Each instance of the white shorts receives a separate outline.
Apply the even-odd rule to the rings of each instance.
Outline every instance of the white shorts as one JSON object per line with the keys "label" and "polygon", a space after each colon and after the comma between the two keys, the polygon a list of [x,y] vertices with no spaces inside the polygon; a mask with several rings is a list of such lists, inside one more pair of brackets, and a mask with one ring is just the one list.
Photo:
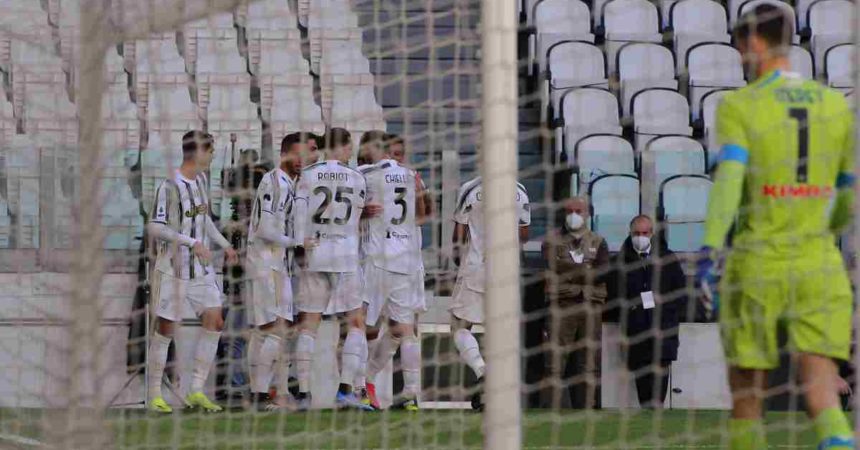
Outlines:
{"label": "white shorts", "polygon": [[362,304],[362,286],[359,272],[322,272],[304,271],[300,274],[299,283],[299,294],[296,300],[296,307],[299,312],[314,313],[337,314],[352,311],[360,308]]}
{"label": "white shorts", "polygon": [[257,267],[249,266],[251,279],[246,285],[246,304],[250,310],[248,318],[254,326],[262,326],[274,322],[279,318],[293,322],[293,291],[292,284],[289,274],[285,271],[278,271],[264,265]]}
{"label": "white shorts", "polygon": [[203,277],[187,280],[176,278],[171,274],[155,270],[152,276],[151,284],[152,288],[151,297],[154,302],[155,315],[170,321],[178,321],[182,320],[183,301],[187,301],[196,315],[200,316],[206,309],[222,307],[223,301],[222,292],[217,284],[215,274],[211,272]]}
{"label": "white shorts", "polygon": [[475,324],[480,324],[484,322],[483,300],[484,296],[483,287],[484,274],[482,268],[478,270],[466,269],[461,269],[456,281],[452,295],[452,302],[448,310],[457,318]]}
{"label": "white shorts", "polygon": [[367,263],[364,267],[365,292],[363,296],[364,302],[368,304],[366,322],[367,326],[377,326],[380,316],[385,316],[398,323],[411,324],[415,322],[415,314],[424,309],[423,296],[418,296],[416,286],[420,284],[420,290],[423,295],[424,282],[422,271],[417,271],[413,274],[403,274],[389,271]]}

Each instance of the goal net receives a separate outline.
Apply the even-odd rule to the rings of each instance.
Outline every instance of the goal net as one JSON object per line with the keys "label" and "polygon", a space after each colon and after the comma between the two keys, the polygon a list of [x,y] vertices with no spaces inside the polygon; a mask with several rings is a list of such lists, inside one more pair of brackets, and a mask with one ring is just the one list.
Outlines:
{"label": "goal net", "polygon": [[[506,0],[510,5],[478,0],[0,0],[0,290],[0,448],[496,448],[725,448],[731,400],[718,326],[700,306],[692,280],[715,159],[714,110],[722,95],[747,83],[726,34],[685,36],[669,11],[689,8],[688,16],[737,9],[736,3],[628,0]],[[271,410],[251,393],[255,331],[248,257],[249,231],[258,225],[258,188],[266,173],[281,166],[282,143],[289,135],[324,146],[335,127],[351,133],[351,168],[363,162],[362,136],[383,142],[391,158],[418,174],[427,218],[415,231],[420,238],[423,279],[410,287],[424,296],[424,307],[414,311],[419,360],[417,393],[403,347],[371,378],[381,412],[337,407],[352,325],[343,315],[325,313],[315,336],[306,398],[301,383],[298,327],[284,333],[266,395],[286,402]],[[172,316],[177,328],[164,350],[163,378],[152,378],[154,340],[163,338],[156,309],[163,298],[157,239],[148,223],[158,219],[164,179],[191,183],[176,192],[180,215],[211,223],[239,254],[234,265],[204,225],[179,225],[178,233],[213,242],[211,266],[218,295],[181,303]],[[802,412],[801,390],[787,352],[769,381],[767,428],[772,448],[809,448],[817,441]],[[660,267],[652,298],[620,299],[618,285],[592,288],[598,278],[625,284],[637,277],[642,263],[624,259],[635,216],[654,226],[652,262]],[[853,84],[850,66],[839,79],[851,47],[817,48],[804,36],[795,57],[799,67],[829,68],[814,75],[847,92]],[[195,172],[181,172],[186,133],[196,130],[212,145],[211,163]],[[213,324],[198,314],[212,298],[222,307],[223,331],[212,340],[213,362],[204,365]],[[186,407],[197,383],[222,412]],[[295,298],[300,297],[301,255],[287,251]],[[384,339],[371,334],[353,389]],[[689,54],[703,55],[696,68],[728,76],[714,87],[706,73],[695,79]],[[154,412],[154,382],[171,412]],[[566,226],[571,210],[577,210],[584,223]],[[378,336],[391,332],[393,325],[384,314]],[[647,302],[655,302],[654,314],[638,314]],[[847,364],[840,375],[854,384]]]}

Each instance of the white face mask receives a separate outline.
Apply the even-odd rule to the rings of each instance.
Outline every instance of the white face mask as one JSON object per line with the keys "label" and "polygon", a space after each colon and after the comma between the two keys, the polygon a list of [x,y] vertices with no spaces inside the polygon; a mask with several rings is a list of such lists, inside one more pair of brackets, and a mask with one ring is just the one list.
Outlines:
{"label": "white face mask", "polygon": [[571,213],[566,216],[566,223],[567,227],[571,230],[579,230],[584,224],[584,220],[582,216],[576,213]]}
{"label": "white face mask", "polygon": [[638,252],[646,252],[650,249],[651,245],[651,241],[650,237],[644,236],[633,236],[631,240],[632,240],[632,244],[634,249]]}

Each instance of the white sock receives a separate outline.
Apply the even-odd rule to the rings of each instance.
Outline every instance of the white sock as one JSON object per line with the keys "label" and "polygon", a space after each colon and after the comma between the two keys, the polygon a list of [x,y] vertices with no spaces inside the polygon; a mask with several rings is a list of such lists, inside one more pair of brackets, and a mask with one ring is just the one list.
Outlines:
{"label": "white sock", "polygon": [[366,379],[368,359],[369,349],[370,343],[368,342],[366,346],[361,347],[360,361],[358,369],[356,373],[356,377],[353,385],[355,390],[359,390],[366,389]]}
{"label": "white sock", "polygon": [[414,335],[403,338],[400,346],[401,358],[401,365],[403,373],[404,383],[404,392],[407,396],[416,398],[420,392],[420,375],[421,365],[420,344],[418,340]]}
{"label": "white sock", "polygon": [[251,336],[248,345],[248,356],[249,370],[250,384],[252,387],[252,392],[255,381],[259,379],[258,369],[260,362],[259,356],[263,341],[263,336],[259,329],[255,328],[251,330]]}
{"label": "white sock", "polygon": [[202,392],[217,353],[217,349],[221,334],[221,332],[202,329],[199,336],[196,349],[193,368],[191,388],[190,392],[194,393],[198,392]]}
{"label": "white sock", "polygon": [[479,346],[477,341],[470,331],[464,328],[456,330],[454,337],[454,341],[457,349],[463,362],[469,366],[478,378],[482,378],[484,374],[485,364],[480,352]]}
{"label": "white sock", "polygon": [[147,373],[148,395],[149,399],[151,399],[162,396],[161,384],[167,361],[169,347],[172,339],[155,332],[151,338],[147,361]]}
{"label": "white sock", "polygon": [[257,358],[257,370],[256,372],[257,378],[251,380],[251,390],[255,393],[268,393],[272,381],[275,362],[279,355],[282,345],[282,339],[275,334],[264,332],[262,341]]}
{"label": "white sock", "polygon": [[393,336],[390,331],[386,331],[380,340],[375,349],[368,364],[368,376],[372,381],[378,373],[384,369],[384,368],[393,357],[400,345],[401,339]]}
{"label": "white sock", "polygon": [[287,338],[282,339],[282,345],[278,357],[275,361],[274,378],[273,383],[275,384],[278,395],[283,396],[289,394],[289,378],[290,364],[295,343],[294,334],[288,332]]}
{"label": "white sock", "polygon": [[297,376],[299,383],[299,392],[306,393],[310,391],[310,381],[312,358],[314,352],[315,342],[315,333],[303,330],[299,334],[296,344],[295,357],[296,362]]}
{"label": "white sock", "polygon": [[352,386],[355,381],[362,359],[362,355],[367,355],[367,341],[364,331],[357,328],[351,328],[348,333],[344,341],[341,359],[341,384],[346,384]]}

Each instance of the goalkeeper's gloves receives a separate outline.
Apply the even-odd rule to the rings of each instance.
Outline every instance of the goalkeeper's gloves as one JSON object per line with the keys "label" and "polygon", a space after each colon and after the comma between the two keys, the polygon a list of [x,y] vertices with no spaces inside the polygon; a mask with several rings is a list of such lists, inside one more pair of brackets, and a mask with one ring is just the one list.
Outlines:
{"label": "goalkeeper's gloves", "polygon": [[713,248],[705,246],[700,249],[697,260],[697,268],[695,278],[696,286],[702,290],[703,295],[701,301],[703,305],[707,316],[709,320],[714,319],[717,315],[719,311],[719,304],[718,283],[719,279],[717,271],[717,257],[716,252]]}

